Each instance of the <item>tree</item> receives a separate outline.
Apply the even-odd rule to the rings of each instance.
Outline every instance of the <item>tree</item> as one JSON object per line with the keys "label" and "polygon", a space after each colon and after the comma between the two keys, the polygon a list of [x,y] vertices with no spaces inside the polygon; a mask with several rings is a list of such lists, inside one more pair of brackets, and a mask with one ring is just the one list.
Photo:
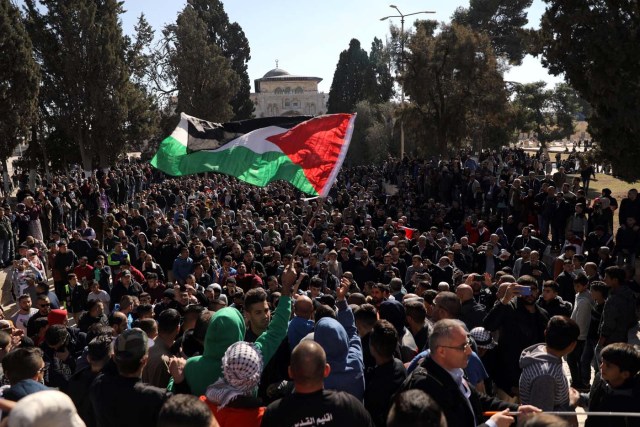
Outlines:
{"label": "tree", "polygon": [[0,54],[3,64],[0,68],[0,122],[0,159],[3,169],[5,190],[8,190],[9,179],[7,173],[6,160],[11,154],[18,142],[20,136],[24,137],[35,116],[39,89],[39,68],[33,57],[31,41],[25,28],[18,8],[9,0],[0,0]]}
{"label": "tree", "polygon": [[423,153],[429,152],[442,154],[466,144],[475,143],[479,146],[486,146],[508,120],[507,94],[502,76],[497,67],[496,57],[488,37],[457,24],[442,26],[438,35],[430,30],[430,26],[418,25],[414,36],[409,40],[405,71],[401,79],[405,92],[411,100],[402,113],[405,129],[421,141],[417,151]]}
{"label": "tree", "polygon": [[521,132],[535,132],[537,139],[543,144],[556,140],[568,138],[574,133],[575,121],[588,115],[588,110],[585,110],[585,104],[571,86],[565,83],[559,83],[552,89],[547,89],[544,80],[532,83],[519,84],[514,88],[513,105],[515,112],[515,127]]}
{"label": "tree", "polygon": [[[168,84],[168,88],[162,92],[172,95],[177,94],[176,112],[183,112],[206,120],[224,122],[235,116],[231,102],[239,87],[239,77],[233,70],[230,62],[222,53],[219,47],[209,39],[205,23],[191,5],[187,5],[179,15],[175,24],[169,25],[163,30],[164,38],[163,47],[156,56],[161,71],[160,80]],[[174,116],[173,126],[178,122]]]}
{"label": "tree", "polygon": [[135,38],[125,37],[125,53],[129,67],[130,79],[132,85],[130,93],[129,118],[127,125],[127,140],[141,150],[147,141],[159,134],[160,113],[157,99],[150,88],[151,84],[149,77],[153,66],[153,53],[150,48],[154,38],[154,31],[142,13],[134,27],[135,33]]}
{"label": "tree", "polygon": [[232,119],[237,120],[252,118],[254,106],[250,98],[251,87],[247,69],[248,62],[251,58],[249,44],[242,28],[237,22],[230,22],[229,18],[225,11],[222,3],[218,0],[187,0],[189,4],[197,14],[200,19],[204,22],[209,40],[220,48],[221,54],[230,61],[232,70],[237,76],[237,89],[231,101],[234,115]]}
{"label": "tree", "polygon": [[628,181],[634,181],[640,178],[640,145],[637,140],[640,130],[640,110],[636,107],[640,96],[640,79],[638,72],[640,65],[640,45],[637,38],[640,33],[640,11],[636,2],[607,2],[592,0],[570,0],[558,1],[544,0],[548,5],[542,19],[537,52],[541,54],[543,63],[553,75],[564,74],[566,80],[592,108],[592,114],[589,120],[589,132],[597,142],[600,156],[611,162],[614,174]]}
{"label": "tree", "polygon": [[357,103],[362,100],[375,98],[376,77],[367,52],[361,48],[360,42],[356,39],[352,39],[349,44],[349,48],[341,52],[336,68],[329,94],[328,105],[328,113],[346,113],[353,112]]}
{"label": "tree", "polygon": [[395,106],[389,102],[375,104],[365,100],[357,103],[355,107],[355,111],[358,115],[355,124],[349,151],[347,156],[347,160],[351,165],[375,164],[383,161],[388,155],[393,137],[394,125],[393,127]]}
{"label": "tree", "polygon": [[373,96],[374,102],[387,102],[394,94],[394,81],[391,75],[391,56],[389,46],[385,46],[380,39],[374,38],[371,48],[371,52],[369,56],[370,65],[373,69],[376,81]]}
{"label": "tree", "polygon": [[532,4],[533,0],[471,0],[468,8],[459,8],[455,11],[452,22],[467,26],[476,31],[487,34],[498,56],[506,58],[511,64],[520,65],[524,57],[529,51],[529,31],[523,28],[528,23],[527,10]]}
{"label": "tree", "polygon": [[[91,171],[96,165],[107,169],[126,149],[132,134],[140,135],[141,124],[148,119],[144,93],[131,80],[131,69],[127,61],[128,42],[123,33],[119,15],[123,13],[122,4],[115,0],[70,0],[63,2],[52,0],[25,0],[27,16],[26,25],[33,41],[36,57],[41,66],[43,79],[39,111],[46,124],[44,133],[55,133],[71,141],[73,147],[78,147],[85,171]],[[59,139],[41,135],[38,141],[55,141]]]}

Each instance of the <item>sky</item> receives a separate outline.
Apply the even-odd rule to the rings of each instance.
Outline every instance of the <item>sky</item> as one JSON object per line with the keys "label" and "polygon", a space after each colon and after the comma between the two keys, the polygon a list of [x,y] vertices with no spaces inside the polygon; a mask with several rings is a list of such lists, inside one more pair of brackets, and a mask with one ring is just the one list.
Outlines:
{"label": "sky", "polygon": [[[276,66],[276,59],[280,67],[291,74],[319,77],[323,79],[319,86],[320,91],[328,92],[340,52],[348,48],[349,41],[353,38],[359,39],[363,48],[369,51],[374,36],[383,40],[389,35],[389,22],[400,25],[399,17],[380,22],[381,17],[398,14],[388,5],[395,4],[404,15],[424,10],[437,12],[433,14],[416,15],[416,18],[425,18],[448,22],[457,6],[468,7],[468,0],[435,0],[427,1],[405,0],[324,0],[320,1],[300,0],[230,0],[223,3],[230,20],[239,23],[248,39],[251,51],[251,59],[248,64],[248,71],[253,92],[255,90],[254,81]],[[139,15],[143,12],[155,31],[157,40],[165,24],[175,22],[178,13],[184,8],[186,0],[125,0],[124,5],[126,12],[122,17],[124,32],[133,35],[133,29]],[[538,59],[528,56],[521,66],[512,68],[505,76],[505,80],[523,83],[544,80],[551,86],[564,79],[549,75]],[[529,12],[529,27],[537,28],[545,6],[541,0],[535,0]],[[412,25],[413,21],[411,17],[405,19],[405,29]]]}

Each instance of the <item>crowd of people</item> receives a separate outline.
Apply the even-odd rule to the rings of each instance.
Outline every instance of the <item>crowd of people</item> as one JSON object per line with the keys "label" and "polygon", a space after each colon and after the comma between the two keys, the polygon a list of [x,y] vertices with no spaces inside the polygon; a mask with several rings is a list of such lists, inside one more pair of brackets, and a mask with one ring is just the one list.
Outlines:
{"label": "crowd of people", "polygon": [[[15,313],[0,320],[1,406],[11,425],[136,426],[346,426],[507,426],[522,417],[527,426],[565,426],[577,423],[575,417],[558,418],[543,412],[572,411],[580,405],[590,412],[627,412],[626,416],[588,416],[586,426],[639,426],[640,404],[640,349],[633,344],[638,325],[636,263],[640,241],[640,200],[634,188],[619,202],[607,188],[594,197],[588,186],[596,171],[576,154],[577,177],[568,176],[563,165],[552,171],[546,154],[506,148],[473,156],[463,151],[450,159],[389,159],[381,165],[344,167],[326,199],[309,199],[286,183],[276,182],[264,188],[252,187],[227,176],[210,174],[171,179],[138,159],[127,159],[107,171],[96,171],[87,179],[80,169],[48,178],[16,179],[17,192],[0,200],[0,261],[9,277],[4,293],[17,304]],[[570,379],[563,373],[563,359],[569,365]]]}

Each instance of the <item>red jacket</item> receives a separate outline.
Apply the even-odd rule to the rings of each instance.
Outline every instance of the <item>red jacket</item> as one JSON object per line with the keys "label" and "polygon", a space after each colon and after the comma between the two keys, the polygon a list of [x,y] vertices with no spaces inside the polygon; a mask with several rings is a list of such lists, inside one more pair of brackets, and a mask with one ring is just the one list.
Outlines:
{"label": "red jacket", "polygon": [[204,402],[208,405],[215,417],[220,427],[234,427],[238,426],[247,427],[260,427],[261,423],[266,407],[244,408],[239,408],[227,407],[219,409],[217,405],[211,402],[204,396],[200,396],[200,400]]}

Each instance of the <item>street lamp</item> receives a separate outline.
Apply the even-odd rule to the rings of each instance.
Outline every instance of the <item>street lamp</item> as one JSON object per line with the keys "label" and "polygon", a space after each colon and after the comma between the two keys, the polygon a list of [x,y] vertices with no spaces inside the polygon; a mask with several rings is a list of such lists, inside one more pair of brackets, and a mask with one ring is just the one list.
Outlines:
{"label": "street lamp", "polygon": [[[400,42],[401,44],[401,72],[404,72],[404,27],[405,17],[421,14],[432,14],[437,12],[431,11],[420,11],[407,14],[403,14],[396,5],[391,5],[389,6],[397,11],[398,15],[387,16],[379,19],[380,21],[384,21],[390,18],[400,18],[401,22]],[[400,135],[401,139],[400,144],[400,159],[402,160],[404,156],[404,126],[402,118],[400,120]],[[401,87],[401,104],[404,105],[404,100],[405,96],[403,87]]]}

